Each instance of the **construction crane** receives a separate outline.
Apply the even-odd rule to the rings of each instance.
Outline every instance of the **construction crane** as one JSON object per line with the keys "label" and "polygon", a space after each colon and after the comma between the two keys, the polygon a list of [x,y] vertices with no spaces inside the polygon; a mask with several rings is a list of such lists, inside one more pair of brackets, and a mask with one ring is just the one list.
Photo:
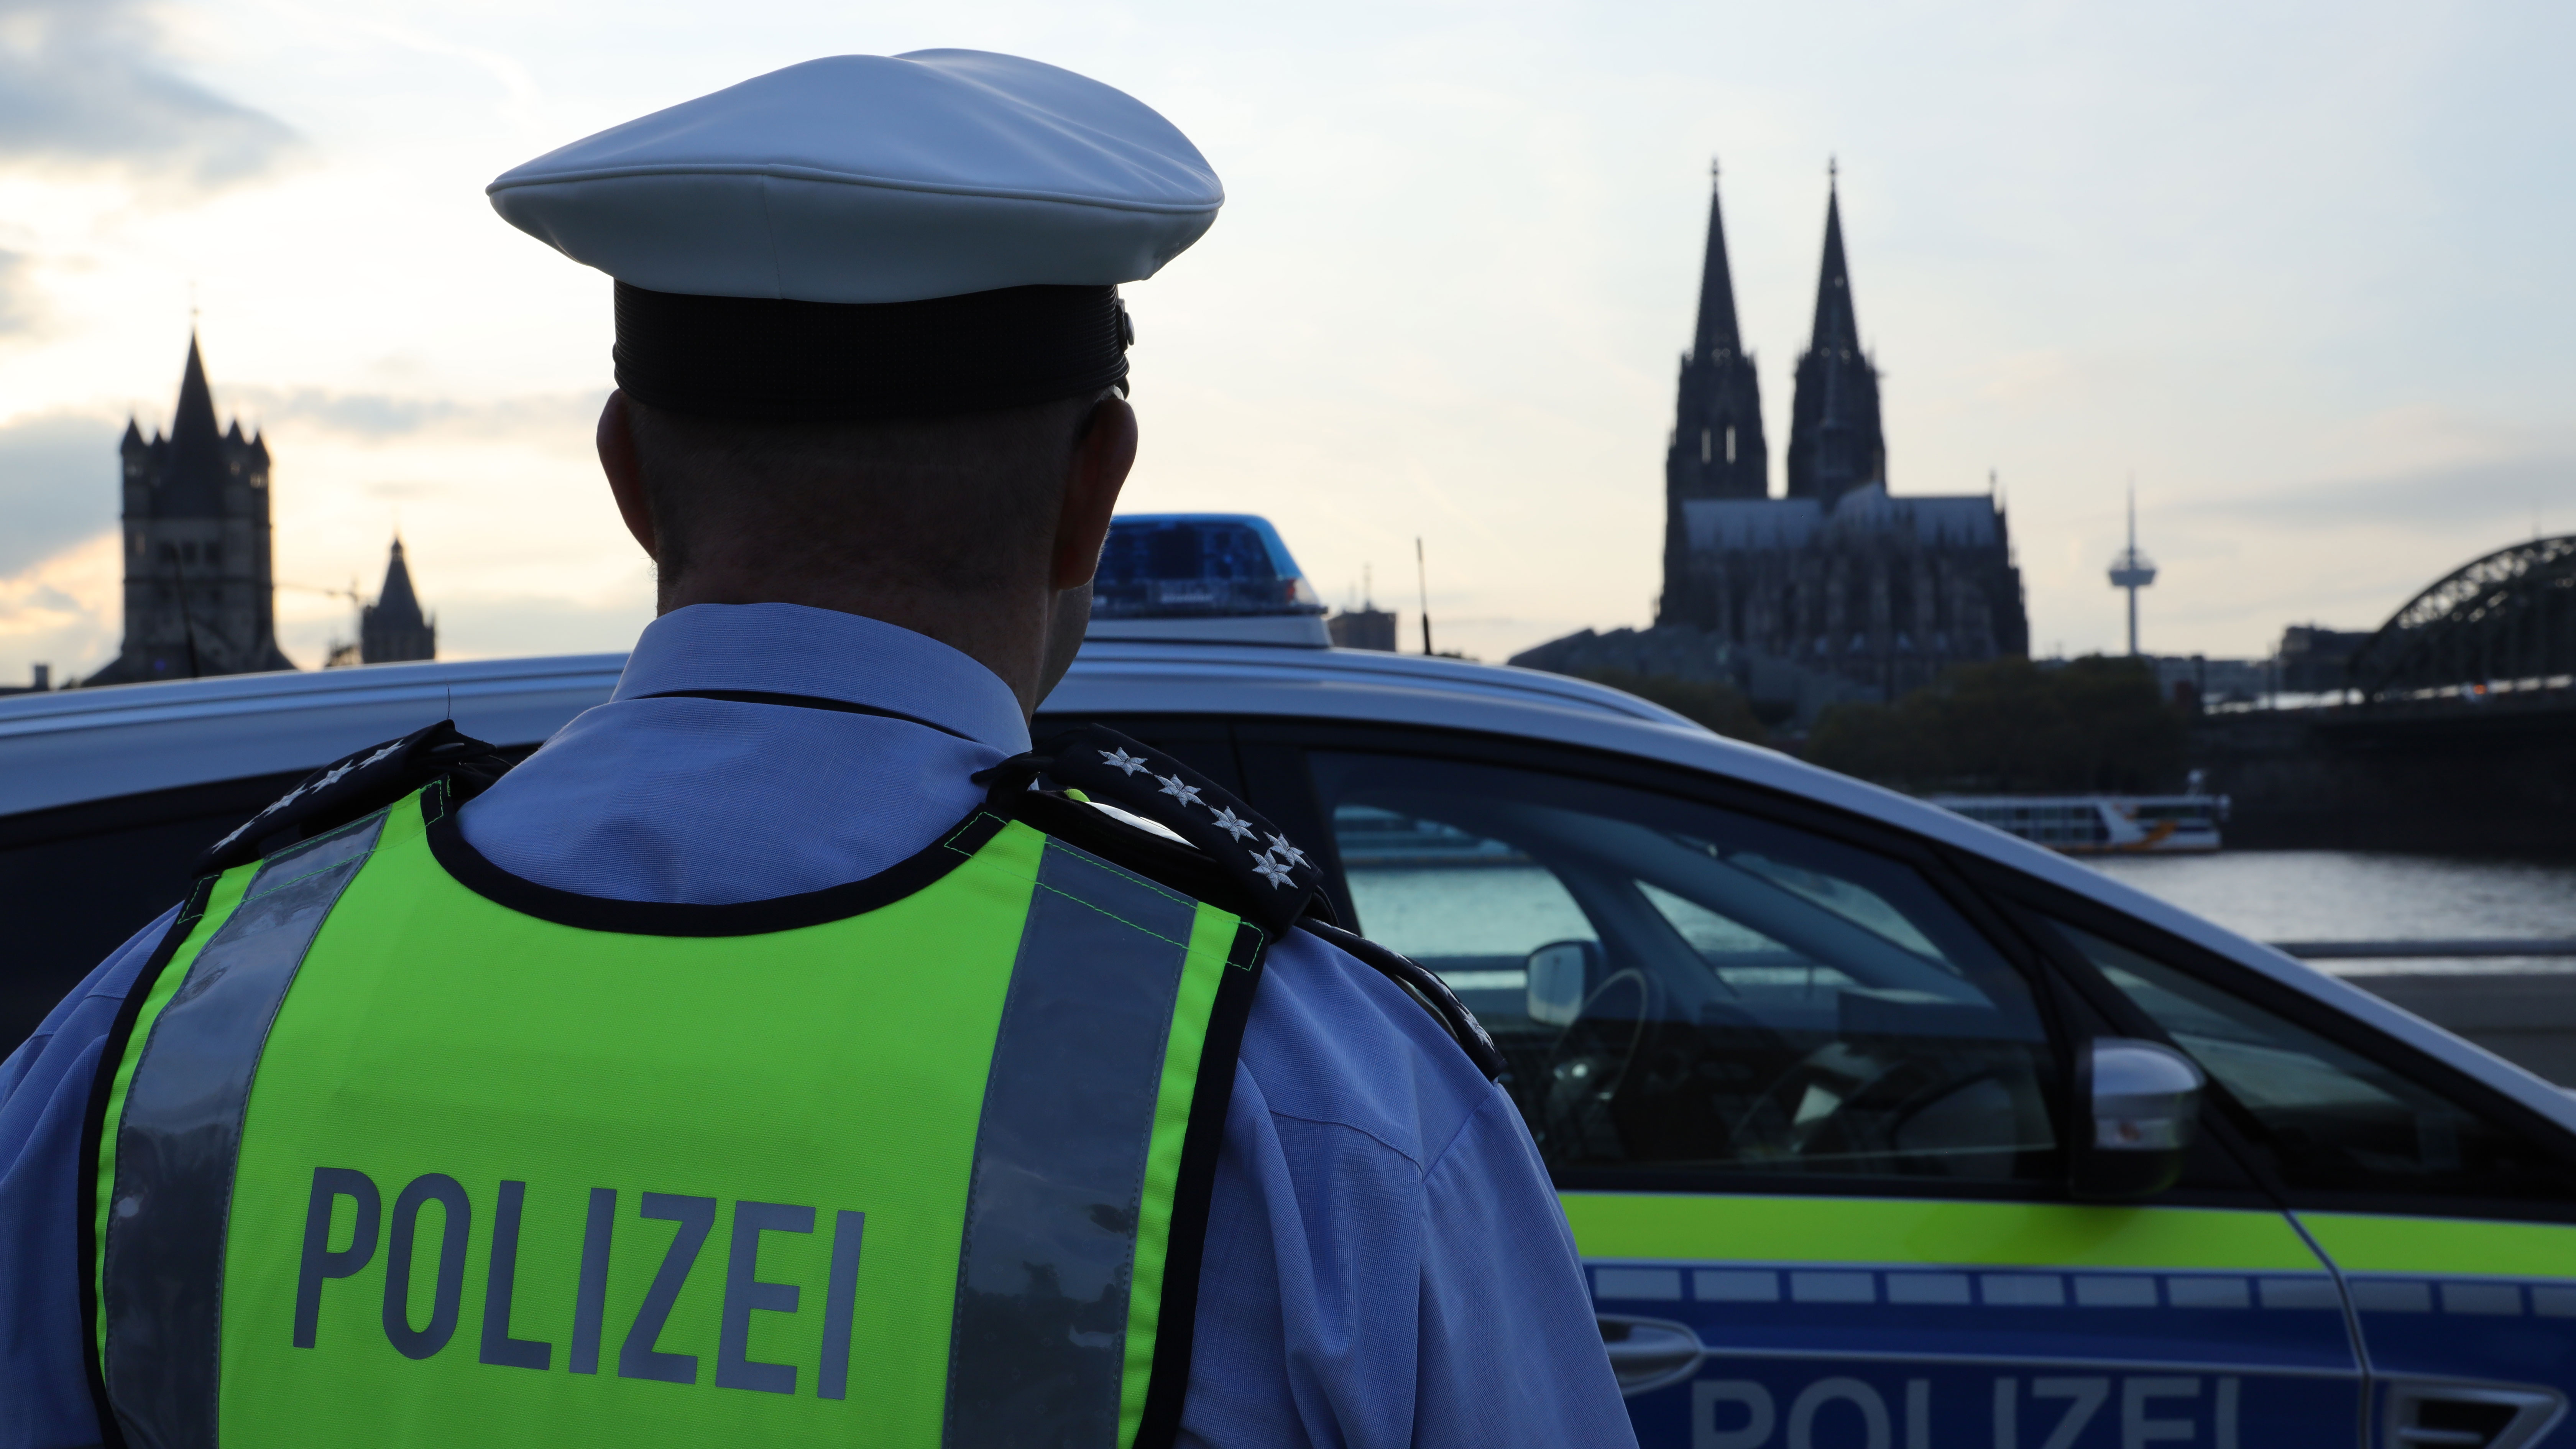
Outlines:
{"label": "construction crane", "polygon": [[358,637],[362,636],[366,600],[353,577],[348,588],[335,588],[280,581],[275,587],[303,592],[328,595],[348,600],[353,612],[352,639],[345,641],[335,637],[328,643],[324,668],[351,666],[361,662]]}

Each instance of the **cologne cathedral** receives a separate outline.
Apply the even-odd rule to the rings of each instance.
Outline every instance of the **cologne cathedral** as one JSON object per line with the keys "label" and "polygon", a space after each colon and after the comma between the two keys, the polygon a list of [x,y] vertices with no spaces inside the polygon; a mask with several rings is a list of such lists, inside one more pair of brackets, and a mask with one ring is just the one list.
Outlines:
{"label": "cologne cathedral", "polygon": [[1676,425],[1668,452],[1665,581],[1657,623],[1701,630],[1717,645],[1840,676],[1886,698],[1928,682],[1949,664],[2027,653],[2027,625],[2004,512],[1991,495],[1890,496],[1876,368],[1861,344],[1839,217],[1838,188],[1829,190],[1822,265],[1809,346],[1797,362],[1786,457],[1786,497],[1770,497],[1757,375],[1740,337],[1714,179],[1697,327],[1681,363]]}

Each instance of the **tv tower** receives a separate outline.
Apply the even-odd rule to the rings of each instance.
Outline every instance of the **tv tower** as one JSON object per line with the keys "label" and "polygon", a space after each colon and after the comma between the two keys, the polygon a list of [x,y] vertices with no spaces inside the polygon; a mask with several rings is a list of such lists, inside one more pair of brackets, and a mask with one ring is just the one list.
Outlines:
{"label": "tv tower", "polygon": [[2111,563],[2108,576],[2111,586],[2128,591],[2128,654],[2133,657],[2139,656],[2138,591],[2154,583],[2157,573],[2155,563],[2138,549],[2136,536],[2134,482],[2129,489],[2127,514],[2128,520],[2127,546]]}

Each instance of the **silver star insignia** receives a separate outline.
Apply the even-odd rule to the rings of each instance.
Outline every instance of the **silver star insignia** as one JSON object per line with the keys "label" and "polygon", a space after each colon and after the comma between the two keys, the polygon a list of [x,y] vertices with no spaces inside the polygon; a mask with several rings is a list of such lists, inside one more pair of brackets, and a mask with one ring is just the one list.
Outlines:
{"label": "silver star insignia", "polygon": [[1242,818],[1228,807],[1219,810],[1213,822],[1215,827],[1226,832],[1233,838],[1238,841],[1258,833]]}
{"label": "silver star insignia", "polygon": [[1103,762],[1129,776],[1145,771],[1148,767],[1144,760],[1130,754],[1121,747],[1111,751],[1101,752]]}
{"label": "silver star insignia", "polygon": [[281,809],[315,787],[313,784],[299,783],[296,787],[263,809],[255,820]]}
{"label": "silver star insignia", "polygon": [[1269,837],[1270,841],[1270,851],[1275,852],[1284,860],[1300,867],[1309,864],[1303,851],[1293,845],[1283,836],[1274,834]]}
{"label": "silver star insignia", "polygon": [[1169,777],[1156,777],[1162,785],[1160,793],[1171,796],[1183,804],[1202,804],[1199,788],[1185,783],[1176,775]]}
{"label": "silver star insignia", "polygon": [[218,841],[213,848],[219,850],[231,844],[260,822],[308,792],[323,790],[355,771],[371,766],[399,752],[406,741],[397,740],[378,749],[364,759],[341,763],[309,783],[301,783]]}
{"label": "silver star insignia", "polygon": [[1255,873],[1267,880],[1276,888],[1287,887],[1291,882],[1291,867],[1287,862],[1275,859],[1266,853],[1254,859]]}

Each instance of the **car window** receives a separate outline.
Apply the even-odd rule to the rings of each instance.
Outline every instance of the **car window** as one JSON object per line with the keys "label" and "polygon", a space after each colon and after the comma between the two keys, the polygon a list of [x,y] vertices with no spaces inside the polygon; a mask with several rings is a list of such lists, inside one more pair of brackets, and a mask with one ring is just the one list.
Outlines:
{"label": "car window", "polygon": [[2576,1176],[2553,1154],[2394,1069],[2181,969],[2075,927],[2057,923],[2066,939],[2181,1046],[2267,1130],[2286,1184],[2295,1189],[2445,1195],[2564,1198],[2576,1188]]}
{"label": "car window", "polygon": [[2054,1177],[2053,1054],[2024,980],[1908,865],[1784,826],[1654,793],[1542,772],[1414,757],[1337,753],[1315,755],[1316,779],[1361,931],[1443,975],[1493,1032],[1510,1065],[1506,1083],[1551,1166],[2005,1181]]}
{"label": "car window", "polygon": [[[1520,1000],[1525,959],[1531,951],[1552,942],[1589,937],[1592,931],[1581,909],[1559,879],[1504,842],[1473,835],[1443,822],[1360,804],[1342,804],[1335,812],[1335,838],[1355,907],[1372,939],[1418,960],[1439,959],[1438,968],[1454,989],[1472,992],[1488,1003]],[[1461,913],[1460,903],[1480,899],[1482,908]]]}

